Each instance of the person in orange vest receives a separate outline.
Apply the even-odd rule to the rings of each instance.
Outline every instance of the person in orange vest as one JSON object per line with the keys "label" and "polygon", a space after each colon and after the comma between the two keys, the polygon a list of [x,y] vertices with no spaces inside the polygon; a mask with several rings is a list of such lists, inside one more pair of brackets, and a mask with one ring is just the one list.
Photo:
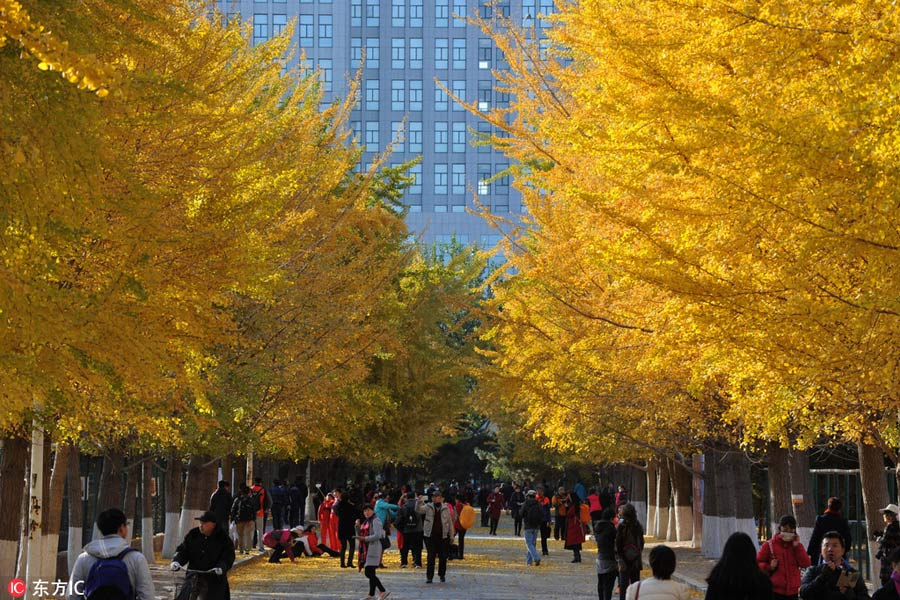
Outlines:
{"label": "person in orange vest", "polygon": [[270,498],[262,484],[262,479],[257,476],[254,480],[254,484],[251,488],[251,496],[256,504],[257,511],[256,516],[256,541],[260,552],[265,552],[265,547],[263,541],[263,537],[265,532],[267,512],[271,504]]}

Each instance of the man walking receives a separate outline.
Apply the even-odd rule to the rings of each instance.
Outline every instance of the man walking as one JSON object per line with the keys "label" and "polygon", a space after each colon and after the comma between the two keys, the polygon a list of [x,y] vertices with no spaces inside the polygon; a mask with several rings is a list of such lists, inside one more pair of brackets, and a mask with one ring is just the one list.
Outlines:
{"label": "man walking", "polygon": [[224,480],[219,481],[217,490],[211,495],[208,509],[216,515],[217,523],[224,531],[229,532],[229,518],[233,500],[230,490],[230,483]]}
{"label": "man walking", "polygon": [[538,535],[541,527],[544,521],[544,513],[543,508],[536,498],[536,490],[528,490],[525,496],[525,500],[522,506],[521,510],[524,527],[524,535],[527,552],[526,557],[526,565],[532,565],[539,566],[541,561],[536,545]]}
{"label": "man walking", "polygon": [[[136,600],[154,600],[155,592],[147,560],[141,552],[134,551],[129,542],[129,535],[126,516],[119,508],[112,508],[101,512],[97,519],[97,526],[103,537],[89,542],[75,562],[70,579],[68,600],[84,600],[87,596],[99,594],[103,597],[113,597],[117,594]],[[127,573],[127,577],[123,577],[123,568]]]}
{"label": "man walking", "polygon": [[438,575],[441,582],[445,582],[447,561],[453,536],[453,518],[448,505],[443,502],[443,494],[441,490],[435,490],[432,494],[432,501],[427,503],[423,497],[419,497],[416,506],[416,511],[420,514],[424,514],[424,536],[427,553],[426,583],[432,583],[434,574],[436,559],[438,563]]}
{"label": "man walking", "polygon": [[289,491],[290,506],[289,507],[289,524],[292,529],[301,524],[305,524],[305,505],[308,494],[308,489],[302,477],[297,476]]}
{"label": "man walking", "polygon": [[265,532],[267,513],[271,505],[271,500],[269,495],[266,490],[262,485],[262,479],[257,476],[254,480],[254,484],[251,488],[251,498],[253,498],[257,508],[256,519],[256,542],[260,552],[265,552],[265,548],[263,542],[263,536]]}

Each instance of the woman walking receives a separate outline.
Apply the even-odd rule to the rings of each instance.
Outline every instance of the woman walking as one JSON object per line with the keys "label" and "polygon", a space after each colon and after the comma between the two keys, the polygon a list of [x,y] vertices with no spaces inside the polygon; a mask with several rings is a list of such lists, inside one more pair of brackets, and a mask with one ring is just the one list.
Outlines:
{"label": "woman walking", "polygon": [[612,600],[613,591],[617,577],[617,565],[615,555],[615,547],[616,529],[613,523],[615,512],[612,507],[608,507],[599,512],[599,518],[593,522],[593,528],[598,550],[596,564],[598,583],[598,600]]}
{"label": "woman walking", "polygon": [[582,545],[585,540],[585,536],[584,527],[581,519],[580,500],[577,494],[569,494],[569,498],[566,502],[566,509],[565,550],[573,550],[574,556],[571,562],[576,563],[581,563],[581,553]]}
{"label": "woman walking", "polygon": [[383,550],[382,539],[385,534],[381,521],[375,514],[373,507],[369,504],[365,504],[363,508],[364,520],[360,523],[359,534],[355,536],[359,543],[358,560],[357,564],[360,570],[364,570],[365,575],[369,580],[369,593],[366,598],[371,599],[375,598],[376,587],[379,591],[377,599],[381,600],[390,596],[377,576],[376,571],[381,563]]}
{"label": "woman walking", "polygon": [[632,504],[626,503],[619,508],[620,521],[615,538],[616,554],[619,577],[620,600],[625,600],[626,592],[629,585],[639,580],[642,567],[641,557],[644,546],[644,531],[637,518],[636,510]]}
{"label": "woman walking", "polygon": [[810,566],[810,560],[807,551],[800,542],[796,530],[796,519],[791,515],[783,515],[779,522],[779,531],[763,544],[757,554],[757,563],[762,571],[769,575],[772,583],[773,595],[773,600],[797,600],[799,592],[801,580],[800,570]]}
{"label": "woman walking", "polygon": [[732,600],[738,598],[745,600],[770,600],[772,596],[772,581],[760,569],[756,560],[756,550],[752,539],[744,532],[734,532],[726,541],[721,557],[712,570],[707,580],[708,585],[705,600]]}

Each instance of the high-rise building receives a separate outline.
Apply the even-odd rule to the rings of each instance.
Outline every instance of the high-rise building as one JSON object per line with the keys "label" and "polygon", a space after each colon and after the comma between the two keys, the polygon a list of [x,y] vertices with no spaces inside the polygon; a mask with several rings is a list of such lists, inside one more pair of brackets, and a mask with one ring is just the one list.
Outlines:
{"label": "high-rise building", "polygon": [[509,95],[496,90],[492,69],[504,69],[503,56],[489,37],[463,19],[476,13],[486,19],[499,12],[527,28],[534,28],[538,34],[547,23],[537,17],[554,12],[553,0],[225,0],[220,0],[219,8],[224,15],[253,21],[253,43],[260,43],[282,32],[289,22],[296,20],[293,41],[308,67],[320,69],[326,103],[347,94],[349,81],[363,64],[359,103],[350,120],[355,133],[366,149],[364,164],[394,140],[398,131],[405,130],[402,140],[397,143],[389,163],[398,164],[420,155],[423,161],[414,168],[416,182],[406,195],[409,229],[427,241],[448,241],[454,235],[460,242],[492,247],[498,238],[480,217],[466,213],[466,207],[474,208],[473,194],[494,213],[513,219],[523,211],[520,196],[510,183],[508,159],[488,146],[472,146],[477,134],[495,133],[490,126],[450,99],[437,81],[468,103],[476,103],[480,110],[508,106]]}

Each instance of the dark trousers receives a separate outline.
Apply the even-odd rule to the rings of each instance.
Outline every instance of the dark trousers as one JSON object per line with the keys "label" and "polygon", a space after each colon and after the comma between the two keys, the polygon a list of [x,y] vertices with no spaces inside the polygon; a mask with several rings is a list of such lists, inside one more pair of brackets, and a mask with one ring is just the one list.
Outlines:
{"label": "dark trousers", "polygon": [[625,600],[626,589],[630,584],[640,580],[640,569],[637,562],[630,564],[623,570],[620,568],[618,576],[620,591],[620,600]]}
{"label": "dark trousers", "polygon": [[[341,566],[353,567],[353,563],[356,546],[356,540],[352,537],[348,539],[344,538],[340,539],[341,544],[340,557]],[[349,553],[346,558],[346,563],[345,560],[345,555],[349,549]]]}
{"label": "dark trousers", "polygon": [[514,533],[517,537],[522,534],[523,518],[516,516],[514,519]]}
{"label": "dark trousers", "polygon": [[290,528],[292,529],[296,527],[303,522],[300,508],[292,505],[288,509],[288,520]]}
{"label": "dark trousers", "polygon": [[433,579],[435,567],[435,561],[437,558],[438,566],[438,577],[444,577],[446,573],[447,558],[448,558],[450,546],[450,538],[442,537],[438,540],[433,540],[429,537],[425,537],[425,542],[427,553],[426,577],[429,581]]}
{"label": "dark trousers", "polygon": [[612,600],[612,596],[618,574],[614,569],[612,572],[598,574],[598,596],[599,600]]}
{"label": "dark trousers", "polygon": [[423,532],[410,532],[403,534],[403,546],[400,551],[401,559],[401,565],[407,565],[410,552],[412,553],[413,564],[420,567],[422,566]]}
{"label": "dark trousers", "polygon": [[566,530],[566,520],[565,516],[557,514],[555,518],[554,530],[553,534],[555,539],[557,540],[561,539],[565,540]]}
{"label": "dark trousers", "polygon": [[549,555],[548,544],[548,540],[550,536],[551,532],[551,527],[549,522],[541,523],[540,531],[541,537],[542,555],[546,556]]}
{"label": "dark trousers", "polygon": [[364,570],[365,575],[369,580],[369,596],[371,597],[375,595],[376,587],[381,592],[385,591],[384,587],[377,576],[375,566],[366,566]]}
{"label": "dark trousers", "polygon": [[489,512],[486,507],[482,506],[481,511],[481,527],[487,527],[489,523]]}
{"label": "dark trousers", "polygon": [[490,529],[489,534],[491,535],[495,535],[497,530],[499,519],[499,517],[496,518],[492,517],[490,519]]}
{"label": "dark trousers", "polygon": [[464,541],[466,533],[466,530],[460,529],[458,533],[458,546],[457,559],[464,559]]}
{"label": "dark trousers", "polygon": [[286,556],[286,547],[281,545],[277,545],[273,550],[273,552],[268,562],[271,563],[279,563],[282,557]]}
{"label": "dark trousers", "polygon": [[283,529],[283,520],[284,508],[282,504],[277,504],[273,503],[271,507],[271,511],[273,524],[273,529]]}

